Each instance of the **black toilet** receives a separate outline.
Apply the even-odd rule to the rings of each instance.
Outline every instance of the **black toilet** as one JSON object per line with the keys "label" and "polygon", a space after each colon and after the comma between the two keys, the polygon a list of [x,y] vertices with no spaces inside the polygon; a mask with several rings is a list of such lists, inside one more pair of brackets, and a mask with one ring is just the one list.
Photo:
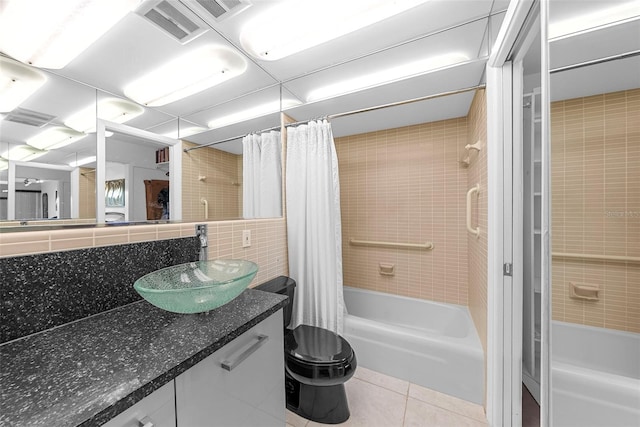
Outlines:
{"label": "black toilet", "polygon": [[333,332],[326,329],[305,325],[301,325],[292,330],[287,328],[291,320],[293,299],[296,284],[294,280],[284,276],[280,276],[256,287],[255,289],[290,296],[289,304],[284,308],[285,368],[285,385],[287,409],[305,418],[319,423],[334,424],[345,422],[350,416],[344,383],[354,375],[357,364],[355,353],[347,341]]}

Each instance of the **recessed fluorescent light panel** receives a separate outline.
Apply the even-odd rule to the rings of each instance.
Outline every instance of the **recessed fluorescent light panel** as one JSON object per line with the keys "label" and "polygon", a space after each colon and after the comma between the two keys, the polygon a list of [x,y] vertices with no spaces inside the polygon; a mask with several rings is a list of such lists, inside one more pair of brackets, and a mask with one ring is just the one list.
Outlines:
{"label": "recessed fluorescent light panel", "polygon": [[[106,98],[99,101],[97,105],[97,117],[101,119],[117,123],[124,123],[144,113],[144,108],[139,105],[127,100],[118,98]],[[76,113],[63,122],[67,126],[77,131],[87,133],[95,132],[96,126],[96,109],[95,105],[91,105]]]}
{"label": "recessed fluorescent light panel", "polygon": [[262,104],[234,113],[214,119],[208,123],[208,128],[213,129],[220,128],[232,124],[278,112],[282,109],[288,109],[300,104],[300,101],[290,100],[283,100],[282,103],[279,100]]}
{"label": "recessed fluorescent light panel", "polygon": [[21,104],[41,87],[46,81],[46,76],[38,70],[8,58],[0,56],[0,112],[6,113],[12,111]]}
{"label": "recessed fluorescent light panel", "polygon": [[352,79],[342,81],[316,89],[309,94],[307,98],[308,102],[318,101],[367,89],[427,73],[469,60],[469,56],[459,53],[452,53],[444,55],[429,58],[400,65],[373,73],[360,75]]}
{"label": "recessed fluorescent light panel", "polygon": [[158,68],[130,84],[123,90],[126,96],[141,104],[149,106],[161,106],[174,102],[217,85],[244,73],[247,67],[246,61],[239,53],[226,47],[214,45],[207,45],[179,57]]}
{"label": "recessed fluorescent light panel", "polygon": [[59,69],[64,67],[106,32],[128,13],[139,5],[140,0],[111,0],[107,1],[85,0],[2,0],[2,12],[0,16],[0,51],[22,62],[44,68]]}
{"label": "recessed fluorescent light panel", "polygon": [[378,0],[326,0],[314,3],[309,1],[292,0],[280,3],[246,24],[242,29],[240,36],[241,45],[249,53],[258,59],[274,61],[332,40],[408,10],[429,0],[404,0],[400,1]]}
{"label": "recessed fluorescent light panel", "polygon": [[0,171],[9,169],[8,168],[8,160],[2,157],[0,157]]}
{"label": "recessed fluorescent light panel", "polygon": [[86,134],[67,127],[58,126],[49,128],[26,141],[28,145],[43,150],[47,150],[60,148],[73,143],[87,136]]}
{"label": "recessed fluorescent light panel", "polygon": [[616,24],[627,20],[640,18],[640,1],[634,0],[596,11],[586,14],[578,15],[568,19],[550,23],[549,28],[549,38],[554,39],[576,34],[605,26],[611,24]]}
{"label": "recessed fluorescent light panel", "polygon": [[19,145],[11,148],[6,152],[2,153],[1,157],[14,161],[29,161],[39,157],[47,153],[47,150],[42,150],[26,145]]}

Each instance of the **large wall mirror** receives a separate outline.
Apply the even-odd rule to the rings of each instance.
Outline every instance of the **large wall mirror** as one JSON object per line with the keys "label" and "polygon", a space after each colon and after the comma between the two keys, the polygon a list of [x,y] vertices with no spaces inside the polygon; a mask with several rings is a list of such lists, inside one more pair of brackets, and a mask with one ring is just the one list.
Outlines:
{"label": "large wall mirror", "polygon": [[601,425],[620,426],[637,424],[640,416],[638,409],[640,329],[640,210],[640,132],[640,15],[637,2],[625,1],[566,2],[553,0],[550,4],[550,57],[551,135],[552,295],[552,335],[551,374],[552,420],[554,425]]}
{"label": "large wall mirror", "polygon": [[[0,198],[0,219],[32,222],[45,216],[42,208],[26,215],[15,209],[15,196],[3,197],[21,190],[25,179],[45,180],[38,175],[26,176],[19,167],[15,182],[9,183],[9,163],[16,161],[41,163],[74,168],[70,173],[71,208],[65,221],[107,222],[158,219],[193,221],[281,216],[283,208],[263,214],[250,211],[252,192],[245,191],[245,137],[275,141],[285,113],[290,121],[315,119],[349,111],[482,85],[486,60],[508,5],[508,0],[476,0],[466,2],[467,7],[453,8],[448,1],[412,1],[410,10],[389,8],[389,17],[369,26],[280,57],[252,50],[241,38],[242,29],[279,5],[272,2],[228,2],[240,7],[224,11],[224,18],[217,17],[197,2],[186,0],[148,0],[123,2],[130,6],[106,33],[95,37],[90,45],[63,64],[40,64],[37,59],[20,58],[20,49],[2,45],[2,60],[9,63],[12,56],[37,67],[23,66],[19,80],[30,76],[42,83],[33,94],[0,112],[7,115],[0,122],[0,179],[3,192]],[[334,137],[392,128],[467,115],[472,96],[468,93],[449,98],[443,107],[427,108],[422,104],[334,120]],[[179,166],[165,152],[173,145],[154,142],[105,128],[104,142],[98,141],[96,125],[98,119],[179,141],[183,149]],[[31,137],[54,126],[67,145],[34,152]],[[285,14],[275,14],[276,19],[283,18],[283,43],[288,46],[290,25],[306,20],[285,18]],[[38,123],[26,124],[15,118],[20,113],[37,116]],[[48,210],[46,221],[61,220],[68,212]],[[158,181],[169,181],[170,201],[163,199],[165,184]],[[27,189],[36,190],[42,183],[32,182]],[[158,186],[147,192],[146,181]],[[73,25],[60,25],[71,33]],[[272,33],[272,20],[265,27]],[[172,180],[182,180],[178,189]],[[13,6],[2,13],[14,13]],[[264,197],[275,201],[276,194]]]}

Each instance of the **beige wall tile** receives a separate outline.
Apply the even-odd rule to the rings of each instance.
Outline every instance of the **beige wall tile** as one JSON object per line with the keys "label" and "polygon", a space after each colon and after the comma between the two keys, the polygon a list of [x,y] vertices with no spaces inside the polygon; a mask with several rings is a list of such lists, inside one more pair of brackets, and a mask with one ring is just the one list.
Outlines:
{"label": "beige wall tile", "polygon": [[32,254],[36,253],[49,252],[50,248],[50,242],[47,238],[47,240],[37,241],[29,241],[18,243],[4,243],[0,244],[0,257],[6,257]]}
{"label": "beige wall tile", "polygon": [[[640,89],[631,90],[552,103],[552,210],[553,251],[609,255],[640,256],[640,229],[639,225],[640,194],[632,183],[638,181],[640,167],[637,129],[640,122]],[[639,332],[640,305],[636,304],[634,296],[640,294],[640,264],[594,261],[581,261],[553,258],[552,296],[553,318],[557,320],[630,331]],[[568,286],[571,281],[598,284],[602,290],[600,300],[595,302],[574,300],[569,297]]]}
{"label": "beige wall tile", "polygon": [[[336,139],[340,172],[343,239],[343,272],[345,285],[419,298],[470,306],[481,336],[486,343],[486,226],[487,222],[486,167],[486,101],[484,91],[478,91],[467,117],[380,131]],[[477,241],[468,238],[465,224],[466,190],[478,181],[485,189],[474,208],[474,220],[484,231],[484,237]],[[385,249],[349,245],[351,239],[417,243],[431,241],[435,243],[435,251],[417,251],[402,249]],[[464,146],[479,140],[485,141],[485,151],[471,153],[473,163],[467,170],[458,162],[466,153]],[[379,275],[379,263],[395,264],[395,276]],[[471,264],[477,265],[472,273]]]}

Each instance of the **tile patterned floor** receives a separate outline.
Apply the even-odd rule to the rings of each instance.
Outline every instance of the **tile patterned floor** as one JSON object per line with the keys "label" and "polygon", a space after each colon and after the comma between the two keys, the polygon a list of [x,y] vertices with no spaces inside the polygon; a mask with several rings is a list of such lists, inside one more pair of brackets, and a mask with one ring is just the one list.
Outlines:
{"label": "tile patterned floor", "polygon": [[[351,415],[350,419],[340,426],[393,427],[426,426],[459,427],[473,427],[488,426],[483,408],[478,405],[364,368],[359,365],[353,378],[346,383],[346,389]],[[312,427],[325,425],[307,420],[287,410],[287,427]]]}

